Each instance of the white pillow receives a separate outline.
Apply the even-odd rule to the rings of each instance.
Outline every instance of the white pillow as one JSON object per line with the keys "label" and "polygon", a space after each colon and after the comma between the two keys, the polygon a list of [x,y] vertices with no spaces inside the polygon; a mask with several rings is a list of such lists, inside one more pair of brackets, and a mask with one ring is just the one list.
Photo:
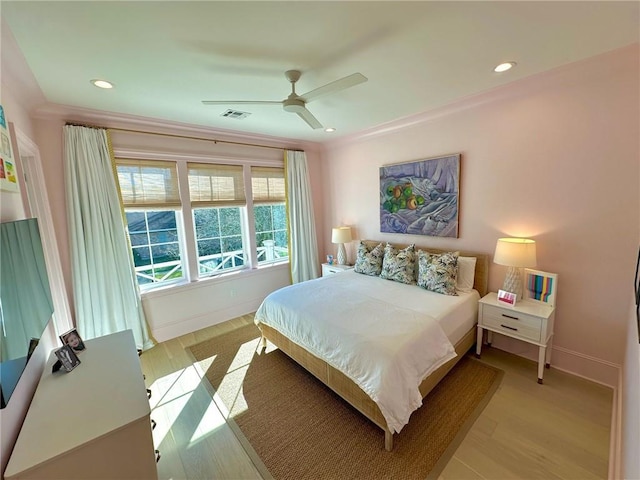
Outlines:
{"label": "white pillow", "polygon": [[471,292],[473,289],[475,274],[476,257],[468,257],[458,256],[458,271],[456,289],[461,292]]}

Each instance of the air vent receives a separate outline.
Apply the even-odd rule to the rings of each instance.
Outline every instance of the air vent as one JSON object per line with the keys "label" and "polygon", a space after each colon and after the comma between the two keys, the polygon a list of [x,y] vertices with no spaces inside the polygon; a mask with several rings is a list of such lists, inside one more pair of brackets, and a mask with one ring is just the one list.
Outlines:
{"label": "air vent", "polygon": [[221,116],[240,120],[245,118],[252,114],[248,112],[236,111],[238,110],[227,109],[226,111],[221,114]]}

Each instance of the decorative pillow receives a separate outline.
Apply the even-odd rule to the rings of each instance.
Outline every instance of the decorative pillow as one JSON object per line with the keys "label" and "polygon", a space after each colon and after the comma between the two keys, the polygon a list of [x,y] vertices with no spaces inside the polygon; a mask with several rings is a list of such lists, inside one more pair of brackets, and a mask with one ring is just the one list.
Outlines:
{"label": "decorative pillow", "polygon": [[475,276],[475,267],[477,259],[476,257],[468,257],[458,256],[458,262],[457,285],[456,287],[458,292],[471,292],[473,288]]}
{"label": "decorative pillow", "polygon": [[355,272],[372,276],[379,276],[382,268],[384,252],[384,245],[381,243],[375,246],[368,248],[364,242],[360,241],[357,252],[357,256],[354,268]]}
{"label": "decorative pillow", "polygon": [[418,286],[434,292],[449,295],[457,295],[456,291],[456,287],[458,267],[458,252],[449,252],[441,254],[433,254],[420,250],[418,253],[418,261],[419,265],[418,276]]}
{"label": "decorative pillow", "polygon": [[398,250],[388,243],[385,248],[382,269],[380,276],[382,278],[407,284],[411,284],[415,283],[415,245],[412,244],[404,249]]}

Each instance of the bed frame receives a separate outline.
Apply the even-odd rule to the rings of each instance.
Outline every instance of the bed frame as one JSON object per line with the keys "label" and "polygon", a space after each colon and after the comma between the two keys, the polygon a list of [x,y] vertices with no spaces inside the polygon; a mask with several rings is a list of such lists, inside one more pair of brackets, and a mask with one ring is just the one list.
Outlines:
{"label": "bed frame", "polygon": [[[384,446],[387,451],[391,451],[393,447],[393,434],[388,427],[385,420],[376,403],[356,384],[344,374],[290,340],[279,332],[265,324],[259,324],[262,335],[262,344],[264,348],[268,340],[311,373],[360,412],[367,418],[383,430],[385,435]],[[419,388],[423,398],[431,391],[475,343],[477,327],[473,326],[463,337],[459,342],[454,345],[457,356],[437,369],[422,382]],[[479,292],[481,297],[487,294],[489,255],[460,251],[460,256],[471,256],[477,258],[475,271],[474,288]],[[440,253],[452,250],[441,250],[416,246],[416,248],[433,253]],[[365,241],[369,245],[376,245],[381,242]],[[393,243],[394,247],[401,248],[407,246]]]}

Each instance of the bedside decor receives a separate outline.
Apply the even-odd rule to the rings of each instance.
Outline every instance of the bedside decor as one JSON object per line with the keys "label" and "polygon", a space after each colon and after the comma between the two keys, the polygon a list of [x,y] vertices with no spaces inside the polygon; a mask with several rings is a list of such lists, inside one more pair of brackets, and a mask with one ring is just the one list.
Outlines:
{"label": "bedside decor", "polygon": [[550,273],[537,270],[524,269],[525,279],[524,283],[525,287],[523,295],[524,299],[545,304],[550,306],[554,306],[555,302],[557,286],[557,274]]}
{"label": "bedside decor", "polygon": [[346,250],[344,244],[352,241],[351,227],[336,227],[332,229],[332,243],[338,244],[337,261],[338,265],[347,265],[347,255]]}
{"label": "bedside decor", "polygon": [[513,307],[516,303],[516,294],[506,291],[502,290],[498,290],[497,298],[500,303]]}
{"label": "bedside decor", "polygon": [[502,290],[516,294],[516,301],[522,298],[522,277],[519,268],[536,266],[536,250],[535,241],[530,239],[516,238],[500,238],[497,242],[494,257],[494,263],[510,267],[505,278]]}
{"label": "bedside decor", "polygon": [[407,163],[394,164],[380,167],[380,218],[381,232],[458,238],[458,218],[460,154],[446,156]]}

